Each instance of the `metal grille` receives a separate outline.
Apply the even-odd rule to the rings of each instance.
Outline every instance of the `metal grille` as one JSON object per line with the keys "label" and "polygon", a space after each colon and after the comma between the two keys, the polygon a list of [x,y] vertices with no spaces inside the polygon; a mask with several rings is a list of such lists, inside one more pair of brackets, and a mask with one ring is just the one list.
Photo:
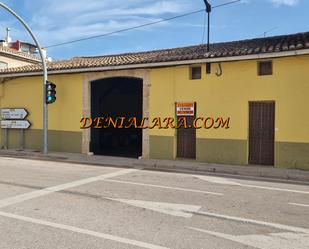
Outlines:
{"label": "metal grille", "polygon": [[273,68],[272,61],[261,61],[263,62],[258,62],[258,75],[262,76],[265,75],[272,75],[273,73]]}
{"label": "metal grille", "polygon": [[191,75],[190,76],[192,80],[199,79],[201,79],[201,66],[196,66],[198,67],[191,67],[190,69],[191,73],[190,71]]}

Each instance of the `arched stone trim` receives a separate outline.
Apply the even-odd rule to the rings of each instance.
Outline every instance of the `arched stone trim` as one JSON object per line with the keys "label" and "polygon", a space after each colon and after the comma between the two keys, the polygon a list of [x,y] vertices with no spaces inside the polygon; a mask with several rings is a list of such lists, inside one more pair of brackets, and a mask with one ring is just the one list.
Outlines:
{"label": "arched stone trim", "polygon": [[[150,85],[151,87],[150,78],[150,69],[132,69],[128,70],[106,71],[103,72],[87,73],[84,75],[83,88],[83,117],[91,117],[91,90],[90,83],[93,81],[106,78],[117,77],[133,77],[143,79],[143,117],[149,118],[149,105]],[[149,159],[149,130],[144,128],[143,133],[142,156],[143,159]],[[82,153],[87,154],[92,153],[89,151],[90,145],[90,137],[91,139],[90,129],[85,129],[87,130],[83,130],[82,141]]]}

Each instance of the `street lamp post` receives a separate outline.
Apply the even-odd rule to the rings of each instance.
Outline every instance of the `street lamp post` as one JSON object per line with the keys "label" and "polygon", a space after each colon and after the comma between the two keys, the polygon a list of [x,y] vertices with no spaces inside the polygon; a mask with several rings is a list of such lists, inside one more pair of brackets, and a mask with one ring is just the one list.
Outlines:
{"label": "street lamp post", "polygon": [[208,36],[207,40],[208,38],[207,43],[207,52],[211,51],[210,50],[210,14],[212,10],[212,6],[211,5],[208,1],[209,0],[204,0],[204,1],[206,8],[206,12],[208,16],[208,25],[207,30]]}
{"label": "street lamp post", "polygon": [[48,78],[46,62],[45,58],[43,54],[42,48],[39,43],[36,37],[30,28],[26,23],[17,13],[7,6],[4,3],[0,2],[0,6],[9,12],[15,17],[19,20],[19,21],[26,29],[29,33],[33,39],[39,51],[40,57],[42,62],[43,72],[43,153],[48,153],[48,107],[46,101],[45,102],[46,96],[46,86]]}

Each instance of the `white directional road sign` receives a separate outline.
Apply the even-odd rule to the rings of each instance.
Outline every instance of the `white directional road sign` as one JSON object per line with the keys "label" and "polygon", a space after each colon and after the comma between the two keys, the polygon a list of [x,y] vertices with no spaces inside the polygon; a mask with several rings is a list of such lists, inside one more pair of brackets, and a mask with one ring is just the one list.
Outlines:
{"label": "white directional road sign", "polygon": [[31,124],[30,125],[29,121],[25,120],[2,120],[1,123],[1,128],[8,129],[27,129],[29,128]]}
{"label": "white directional road sign", "polygon": [[15,109],[1,109],[1,118],[4,119],[19,119],[21,120],[25,118],[28,114],[28,113],[25,109],[21,108]]}

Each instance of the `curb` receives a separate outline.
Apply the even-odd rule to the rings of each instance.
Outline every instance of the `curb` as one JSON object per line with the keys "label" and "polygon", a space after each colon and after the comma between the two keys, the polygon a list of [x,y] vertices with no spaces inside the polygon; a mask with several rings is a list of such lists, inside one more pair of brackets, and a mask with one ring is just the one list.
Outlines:
{"label": "curb", "polygon": [[210,174],[216,176],[224,176],[234,178],[243,178],[260,180],[265,181],[271,181],[297,183],[309,185],[309,171],[307,171],[292,169],[270,168],[254,166],[243,166],[227,165],[211,164],[195,162],[175,161],[153,160],[148,160],[142,159],[134,161],[134,159],[128,159],[128,162],[124,162],[125,158],[119,162],[111,162],[110,159],[103,159],[99,162],[88,160],[87,156],[81,159],[76,159],[68,157],[50,154],[51,155],[45,155],[38,152],[10,151],[0,151],[0,156],[6,157],[39,160],[60,162],[67,163],[72,163],[86,165],[126,168],[142,168],[145,170],[151,170],[167,172],[172,172],[196,174]]}
{"label": "curb", "polygon": [[[220,165],[206,166],[201,165],[201,166],[190,167],[184,166],[174,166],[155,164],[151,166],[147,164],[140,163],[139,166],[143,166],[147,170],[155,170],[172,172],[176,172],[202,174],[206,174],[216,176],[224,176],[232,178],[237,178],[244,179],[242,178],[251,179],[255,179],[265,181],[269,181],[269,180],[273,181],[282,182],[299,183],[309,185],[309,174],[304,175],[300,174],[302,171],[298,172],[297,170],[296,174],[287,173],[283,174],[284,173],[278,172],[274,167],[273,173],[260,171],[253,171],[249,172],[244,168],[244,171],[240,170],[236,170],[234,169],[228,170],[224,168]],[[222,166],[225,167],[231,167],[229,166]],[[240,166],[245,167],[247,166]]]}

